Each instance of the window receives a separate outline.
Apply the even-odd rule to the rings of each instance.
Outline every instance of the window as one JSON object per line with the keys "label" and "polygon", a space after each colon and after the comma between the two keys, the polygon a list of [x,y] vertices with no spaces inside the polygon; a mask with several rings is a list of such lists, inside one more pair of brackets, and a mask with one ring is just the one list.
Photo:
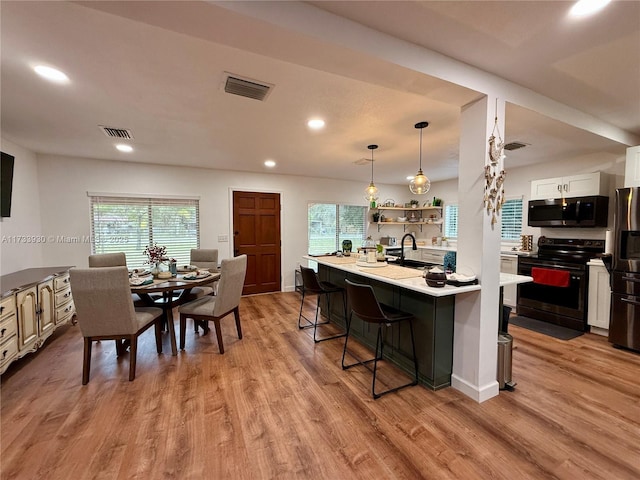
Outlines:
{"label": "window", "polygon": [[308,253],[317,255],[341,250],[342,240],[352,240],[354,250],[365,240],[367,227],[366,223],[367,207],[361,206],[318,203],[309,203],[308,208]]}
{"label": "window", "polygon": [[502,240],[519,240],[522,230],[523,206],[523,202],[522,198],[506,200],[501,209],[502,225],[501,236]]}
{"label": "window", "polygon": [[148,245],[156,244],[166,247],[168,257],[176,259],[179,264],[188,264],[190,260],[190,249],[199,247],[199,199],[174,199],[100,196],[91,195],[91,219],[92,253],[96,254],[122,252],[126,254],[128,267],[142,266],[147,259],[143,252]]}
{"label": "window", "polygon": [[458,234],[458,204],[449,204],[445,206],[444,229],[444,236],[448,238],[457,238]]}
{"label": "window", "polygon": [[[522,198],[506,200],[501,209],[501,219],[502,223],[501,232],[501,239],[505,241],[510,241],[519,240],[522,230],[522,214],[523,202]],[[448,238],[458,238],[458,205],[451,204],[445,206],[444,235]]]}

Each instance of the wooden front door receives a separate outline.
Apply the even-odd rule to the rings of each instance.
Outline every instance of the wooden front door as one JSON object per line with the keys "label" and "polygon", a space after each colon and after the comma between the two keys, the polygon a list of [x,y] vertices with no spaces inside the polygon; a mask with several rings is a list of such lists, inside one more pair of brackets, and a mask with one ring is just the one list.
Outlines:
{"label": "wooden front door", "polygon": [[247,254],[247,272],[244,285],[243,294],[251,294],[272,292],[281,290],[281,242],[280,219],[280,195],[272,193],[246,192],[234,191],[233,196],[233,211],[234,255]]}

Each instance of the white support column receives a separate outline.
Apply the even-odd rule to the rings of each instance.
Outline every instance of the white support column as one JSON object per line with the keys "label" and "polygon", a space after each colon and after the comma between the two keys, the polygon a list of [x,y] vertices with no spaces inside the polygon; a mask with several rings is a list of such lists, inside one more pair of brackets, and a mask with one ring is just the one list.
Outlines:
{"label": "white support column", "polygon": [[499,316],[499,295],[501,220],[491,227],[491,216],[487,214],[483,204],[485,182],[484,167],[488,159],[488,139],[494,129],[494,119],[497,115],[501,134],[504,140],[505,102],[490,95],[462,108],[459,172],[458,235],[457,268],[467,267],[477,274],[482,287],[479,292],[456,295],[452,386],[479,402],[498,395],[499,387],[496,379],[497,363],[497,343]]}

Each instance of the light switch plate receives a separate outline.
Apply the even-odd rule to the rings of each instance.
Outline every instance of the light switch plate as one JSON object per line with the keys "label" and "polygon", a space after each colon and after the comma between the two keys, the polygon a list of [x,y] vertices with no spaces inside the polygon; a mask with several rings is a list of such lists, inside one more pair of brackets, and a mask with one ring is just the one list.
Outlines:
{"label": "light switch plate", "polygon": [[228,242],[228,235],[218,235],[218,242]]}

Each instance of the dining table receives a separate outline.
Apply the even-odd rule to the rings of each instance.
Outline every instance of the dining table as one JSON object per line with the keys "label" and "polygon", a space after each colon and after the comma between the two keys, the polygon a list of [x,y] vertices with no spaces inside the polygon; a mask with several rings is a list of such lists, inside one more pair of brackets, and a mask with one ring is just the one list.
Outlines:
{"label": "dining table", "polygon": [[155,306],[163,309],[171,344],[171,349],[173,357],[177,355],[177,347],[173,316],[173,308],[196,298],[191,295],[191,290],[195,287],[202,286],[214,283],[220,279],[220,272],[209,272],[209,275],[203,276],[198,276],[193,279],[189,279],[190,272],[186,273],[179,273],[170,278],[153,278],[152,282],[139,285],[131,284],[131,292],[138,295],[148,306]]}

